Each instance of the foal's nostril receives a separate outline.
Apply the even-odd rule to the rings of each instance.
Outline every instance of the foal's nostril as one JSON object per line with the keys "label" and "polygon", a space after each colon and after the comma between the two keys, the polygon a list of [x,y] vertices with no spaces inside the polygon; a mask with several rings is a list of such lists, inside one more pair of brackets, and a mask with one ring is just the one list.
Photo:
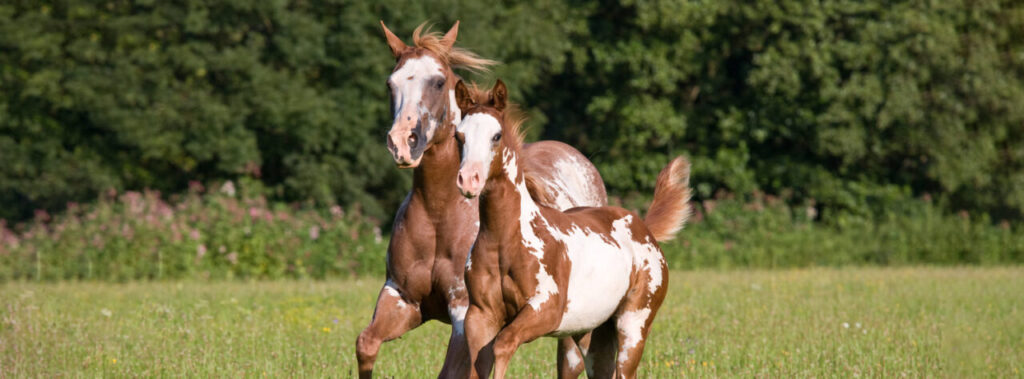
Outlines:
{"label": "foal's nostril", "polygon": [[412,148],[417,145],[418,140],[418,136],[416,134],[412,134],[408,137],[408,141],[407,142],[410,148]]}

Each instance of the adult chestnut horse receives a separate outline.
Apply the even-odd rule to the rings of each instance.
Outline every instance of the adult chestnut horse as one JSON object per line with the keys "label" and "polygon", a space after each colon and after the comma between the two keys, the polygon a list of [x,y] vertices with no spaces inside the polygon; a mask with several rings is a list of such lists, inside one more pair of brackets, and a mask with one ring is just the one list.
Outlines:
{"label": "adult chestnut horse", "polygon": [[[422,33],[423,24],[413,32],[414,46],[407,46],[381,22],[389,46],[397,63],[387,82],[391,92],[394,121],[387,138],[387,146],[399,168],[414,168],[412,188],[397,213],[387,254],[387,278],[380,292],[371,324],[357,337],[356,348],[360,378],[370,378],[381,343],[395,338],[429,320],[437,320],[454,325],[441,376],[465,377],[470,369],[463,322],[469,300],[463,279],[466,258],[479,228],[478,202],[461,197],[455,185],[459,164],[459,153],[453,136],[455,127],[461,120],[461,112],[455,102],[454,87],[459,80],[452,68],[483,69],[496,63],[454,46],[458,31],[458,22],[442,37],[433,33]],[[558,142],[544,141],[527,145],[523,151],[524,171],[534,179],[530,188],[546,205],[561,209],[583,206],[605,205],[607,198],[603,183],[595,167],[581,154],[570,146]],[[559,376],[577,376],[583,369],[579,363],[579,351],[572,339],[567,338],[559,342]]]}
{"label": "adult chestnut horse", "polygon": [[651,324],[667,293],[667,264],[657,241],[671,240],[690,215],[689,163],[682,157],[674,159],[659,175],[651,207],[646,219],[619,207],[579,207],[564,212],[535,202],[529,193],[521,158],[524,154],[518,118],[506,110],[508,92],[500,79],[487,97],[475,96],[460,82],[456,87],[456,99],[465,116],[455,132],[463,151],[457,185],[465,197],[480,198],[480,230],[465,267],[470,304],[464,324],[474,369],[471,377],[487,377],[493,363],[496,378],[503,378],[512,355],[518,346],[542,336],[580,336],[593,331],[586,360],[588,377],[635,377]]}

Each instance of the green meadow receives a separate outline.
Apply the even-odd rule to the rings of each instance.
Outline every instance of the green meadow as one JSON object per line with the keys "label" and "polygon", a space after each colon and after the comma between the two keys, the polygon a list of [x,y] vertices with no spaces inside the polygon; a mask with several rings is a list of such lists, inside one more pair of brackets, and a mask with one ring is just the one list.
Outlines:
{"label": "green meadow", "polygon": [[[735,376],[748,377],[966,377],[1019,377],[1024,361],[1024,267],[1001,268],[862,268],[755,271],[674,271],[670,277],[670,294],[660,311],[644,356],[641,373],[645,377]],[[54,283],[8,282],[0,290],[0,377],[114,376],[287,377],[355,377],[353,341],[367,323],[382,279],[366,277],[359,279],[324,281],[186,281],[111,283],[62,281]],[[382,347],[376,373],[380,377],[429,377],[436,374],[442,362],[449,327],[433,321]],[[541,339],[523,347],[515,354],[510,373],[512,377],[551,377],[554,373],[554,339]]]}

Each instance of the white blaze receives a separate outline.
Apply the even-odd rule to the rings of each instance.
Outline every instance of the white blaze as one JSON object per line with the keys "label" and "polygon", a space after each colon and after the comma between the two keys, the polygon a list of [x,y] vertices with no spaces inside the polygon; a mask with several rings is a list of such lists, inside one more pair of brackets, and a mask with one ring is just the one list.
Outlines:
{"label": "white blaze", "polygon": [[[426,56],[408,59],[402,67],[391,74],[389,81],[393,89],[394,117],[397,123],[401,117],[411,117],[416,121],[426,110],[421,106],[424,89],[431,78],[444,74],[442,67],[436,59]],[[425,132],[427,141],[431,140],[438,120],[430,118],[430,125],[425,125]],[[451,91],[450,96],[454,96],[455,92]]]}
{"label": "white blaze", "polygon": [[492,139],[496,134],[501,132],[501,127],[499,121],[489,114],[483,113],[474,113],[469,115],[458,124],[457,131],[463,134],[464,138],[464,143],[462,149],[462,163],[461,167],[465,167],[467,163],[481,162],[484,169],[482,180],[486,180],[488,173],[486,172],[489,168],[494,156],[494,150],[492,147]]}

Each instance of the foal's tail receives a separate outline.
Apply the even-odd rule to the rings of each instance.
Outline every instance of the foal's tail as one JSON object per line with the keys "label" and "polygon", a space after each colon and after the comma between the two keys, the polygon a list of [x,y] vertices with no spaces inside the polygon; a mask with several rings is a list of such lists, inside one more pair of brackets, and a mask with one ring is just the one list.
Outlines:
{"label": "foal's tail", "polygon": [[689,201],[691,197],[691,191],[689,187],[690,164],[686,158],[681,156],[676,158],[663,169],[658,177],[653,199],[645,220],[647,226],[658,242],[668,241],[674,238],[676,234],[684,225],[693,211]]}

